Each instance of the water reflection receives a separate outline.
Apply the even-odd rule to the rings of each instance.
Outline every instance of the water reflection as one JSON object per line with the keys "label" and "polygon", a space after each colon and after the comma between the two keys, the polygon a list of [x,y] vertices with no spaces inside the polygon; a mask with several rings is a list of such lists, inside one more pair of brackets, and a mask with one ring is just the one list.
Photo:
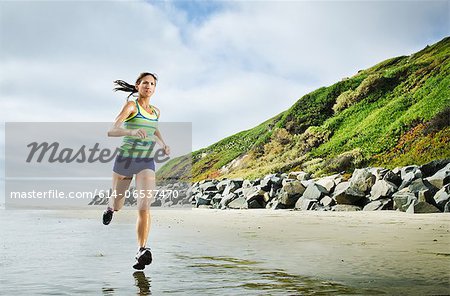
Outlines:
{"label": "water reflection", "polygon": [[151,285],[151,281],[150,277],[146,277],[145,273],[142,271],[137,271],[133,273],[133,277],[135,278],[135,287],[136,285],[139,289],[137,295],[144,296],[150,295],[152,294],[150,289]]}
{"label": "water reflection", "polygon": [[334,282],[321,280],[316,278],[286,273],[284,270],[276,269],[273,270],[262,267],[259,262],[228,257],[198,256],[178,255],[177,257],[188,263],[188,269],[191,274],[195,274],[197,278],[202,280],[201,284],[197,285],[191,285],[188,290],[193,294],[210,294],[214,291],[218,294],[222,293],[231,295],[331,295],[375,295],[384,294],[380,291],[369,289],[359,289]]}
{"label": "water reflection", "polygon": [[114,294],[114,288],[107,287],[103,287],[102,290],[102,294],[105,296],[113,296]]}

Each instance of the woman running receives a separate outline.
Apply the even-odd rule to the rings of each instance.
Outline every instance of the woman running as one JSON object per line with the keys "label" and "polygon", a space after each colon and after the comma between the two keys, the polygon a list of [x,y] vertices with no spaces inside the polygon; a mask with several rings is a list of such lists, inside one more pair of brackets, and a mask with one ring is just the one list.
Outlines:
{"label": "woman running", "polygon": [[[152,254],[150,248],[146,247],[151,222],[150,211],[150,206],[153,200],[152,194],[155,187],[155,163],[153,158],[156,141],[163,149],[165,154],[169,155],[170,149],[165,143],[157,126],[161,111],[150,104],[150,99],[156,88],[157,76],[152,73],[145,72],[140,74],[133,86],[122,80],[116,80],[114,90],[130,92],[125,104],[112,127],[108,132],[109,137],[124,137],[114,164],[112,182],[112,191],[107,209],[103,215],[103,224],[107,225],[111,222],[114,212],[123,208],[125,196],[134,175],[135,175],[136,190],[134,196],[137,200],[138,213],[136,227],[139,248],[136,257],[136,263],[132,266],[140,271],[152,262]],[[128,101],[129,96],[137,93],[138,98],[132,101]]]}

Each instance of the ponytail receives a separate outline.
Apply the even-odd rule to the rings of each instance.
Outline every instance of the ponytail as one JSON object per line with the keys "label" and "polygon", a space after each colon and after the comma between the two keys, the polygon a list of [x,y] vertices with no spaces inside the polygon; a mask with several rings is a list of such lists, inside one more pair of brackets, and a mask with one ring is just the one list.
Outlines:
{"label": "ponytail", "polygon": [[122,80],[115,80],[113,83],[116,85],[113,90],[116,92],[116,91],[120,91],[129,92],[131,93],[127,96],[127,99],[132,95],[137,92],[137,91],[134,85],[132,85]]}
{"label": "ponytail", "polygon": [[[134,94],[138,92],[135,86],[128,83],[122,80],[116,80],[113,82],[115,86],[112,91],[119,91],[130,92],[130,93],[127,97],[127,99]],[[153,77],[155,79],[155,83],[156,83],[158,79],[156,74],[147,72],[142,72],[139,76],[136,81],[136,84],[139,84],[144,77],[149,75]]]}

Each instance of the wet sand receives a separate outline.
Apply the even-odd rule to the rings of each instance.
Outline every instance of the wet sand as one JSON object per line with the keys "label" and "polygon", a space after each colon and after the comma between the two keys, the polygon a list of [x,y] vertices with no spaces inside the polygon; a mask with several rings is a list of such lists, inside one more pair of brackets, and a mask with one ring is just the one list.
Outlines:
{"label": "wet sand", "polygon": [[[372,291],[376,294],[407,295],[419,295],[450,294],[450,214],[410,214],[392,211],[366,212],[312,212],[260,210],[156,209],[152,210],[152,227],[149,243],[157,254],[159,246],[169,243],[183,256],[183,250],[193,258],[223,259],[230,258],[251,262],[258,262],[259,266],[292,276],[305,276],[343,284]],[[129,224],[129,231],[133,233],[136,214],[135,210],[127,210],[116,213],[110,227],[114,229],[114,225]],[[97,221],[103,208],[98,206],[97,210],[71,211],[57,212],[65,217],[93,219]]]}

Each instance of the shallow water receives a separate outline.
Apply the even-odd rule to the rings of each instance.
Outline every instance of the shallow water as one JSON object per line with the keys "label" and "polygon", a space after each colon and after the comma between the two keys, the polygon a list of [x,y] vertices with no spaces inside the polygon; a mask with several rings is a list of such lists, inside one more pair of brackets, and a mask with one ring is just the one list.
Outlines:
{"label": "shallow water", "polygon": [[134,224],[126,223],[118,223],[105,227],[99,220],[87,219],[59,218],[56,212],[38,211],[7,210],[0,212],[0,236],[1,246],[0,268],[2,275],[0,280],[1,294],[10,295],[71,295],[75,294],[86,295],[237,295],[354,295],[381,294],[381,291],[351,287],[340,283],[288,273],[282,269],[268,268],[263,260],[248,260],[251,250],[244,250],[239,246],[234,250],[218,241],[187,241],[187,237],[172,236],[156,226],[152,230],[152,236],[158,237],[158,244],[153,250],[154,262],[143,271],[136,271],[132,267],[136,247]]}

